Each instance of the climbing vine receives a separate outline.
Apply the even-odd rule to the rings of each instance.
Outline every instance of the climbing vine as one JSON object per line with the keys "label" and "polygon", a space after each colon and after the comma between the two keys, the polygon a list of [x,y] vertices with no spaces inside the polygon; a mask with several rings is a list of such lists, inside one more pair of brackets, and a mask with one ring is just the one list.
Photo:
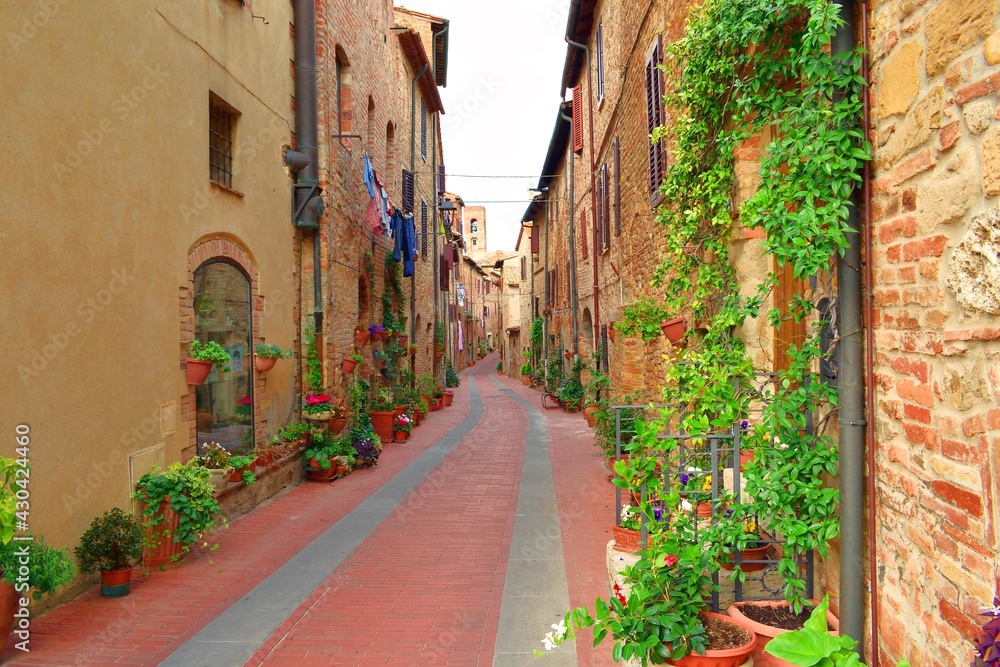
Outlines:
{"label": "climbing vine", "polygon": [[[869,151],[860,123],[860,53],[832,54],[829,45],[841,21],[837,6],[828,0],[709,0],[689,23],[684,37],[671,46],[665,69],[674,75],[666,100],[676,119],[672,126],[655,130],[652,139],[673,138],[673,162],[660,189],[668,203],[660,209],[659,221],[666,230],[667,254],[654,279],[664,290],[667,316],[686,315],[702,326],[702,340],[691,344],[668,372],[665,401],[686,407],[680,425],[690,433],[707,433],[726,428],[747,416],[751,407],[750,378],[754,367],[737,329],[760,314],[786,266],[797,279],[826,274],[846,246],[849,200]],[[822,473],[837,474],[837,450],[830,436],[809,434],[807,415],[828,414],[836,408],[836,391],[811,379],[822,352],[819,337],[825,323],[812,317],[816,305],[808,294],[773,306],[765,315],[773,328],[788,319],[812,321],[805,340],[788,348],[789,362],[763,400],[761,416],[745,436],[758,454],[746,474],[747,490],[754,501],[742,510],[747,515],[769,508],[770,528],[787,541],[779,571],[786,581],[786,598],[797,604],[806,588],[795,559],[814,548],[825,556],[827,542],[837,534],[836,490],[824,488]],[[779,267],[753,289],[742,291],[729,252],[734,236],[734,216],[744,227],[764,230],[763,251]],[[737,209],[734,161],[738,149],[768,137],[759,168],[759,185]]]}
{"label": "climbing vine", "polygon": [[[654,274],[653,286],[661,290],[665,317],[683,316],[692,325],[667,372],[662,396],[671,406],[639,429],[634,455],[647,448],[676,458],[681,441],[658,439],[662,431],[691,433],[683,447],[699,447],[707,434],[730,430],[757,410],[757,421],[736,429],[755,455],[745,474],[747,497],[741,501],[721,493],[731,512],[718,512],[711,526],[682,540],[681,482],[675,482],[664,498],[673,531],[651,532],[650,544],[638,566],[626,574],[633,584],[628,602],[598,602],[596,619],[577,609],[565,618],[573,628],[596,624],[595,637],[614,636],[614,655],[663,661],[653,648],[672,642],[675,659],[703,642],[697,607],[681,610],[674,602],[701,588],[706,553],[717,570],[719,559],[753,539],[744,532],[749,519],[766,518],[764,529],[785,542],[778,570],[785,583],[785,597],[798,608],[806,590],[798,558],[814,549],[825,557],[829,540],[838,536],[837,490],[824,486],[823,474],[837,474],[836,443],[820,428],[811,433],[807,421],[816,416],[821,427],[836,410],[836,391],[812,378],[823,352],[819,337],[825,323],[815,316],[818,288],[780,304],[774,296],[780,273],[827,282],[834,261],[847,245],[849,199],[870,152],[861,127],[860,53],[834,54],[829,45],[842,22],[831,0],[708,0],[689,17],[684,35],[669,47],[666,62],[668,124],[653,131],[651,141],[666,141],[672,156],[659,192],[665,197],[657,218],[664,230],[666,254]],[[743,326],[762,316],[774,328],[786,320],[810,323],[804,341],[789,347],[787,366],[762,394],[749,391],[755,367],[741,336]],[[744,252],[745,261],[773,261],[777,267],[758,284],[741,284],[729,252],[738,225],[764,231],[761,260]],[[758,145],[763,148],[756,185],[740,203],[735,166],[738,151]],[[649,489],[664,488],[653,457],[633,456],[631,463],[619,462],[620,484],[646,482]],[[681,596],[668,595],[673,584],[687,581],[692,586]],[[643,508],[652,527],[657,519],[648,503]]]}

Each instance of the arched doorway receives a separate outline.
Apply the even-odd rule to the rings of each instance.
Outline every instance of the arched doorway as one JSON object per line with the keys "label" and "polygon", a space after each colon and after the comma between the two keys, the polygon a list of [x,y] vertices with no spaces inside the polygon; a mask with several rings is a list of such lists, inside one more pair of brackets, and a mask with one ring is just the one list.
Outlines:
{"label": "arched doorway", "polygon": [[223,258],[206,261],[194,271],[194,295],[195,339],[205,342],[216,341],[232,356],[231,371],[223,373],[215,367],[204,385],[196,387],[195,401],[199,452],[203,444],[215,442],[230,450],[240,450],[254,447],[254,411],[251,344],[253,335],[250,279],[239,267]]}

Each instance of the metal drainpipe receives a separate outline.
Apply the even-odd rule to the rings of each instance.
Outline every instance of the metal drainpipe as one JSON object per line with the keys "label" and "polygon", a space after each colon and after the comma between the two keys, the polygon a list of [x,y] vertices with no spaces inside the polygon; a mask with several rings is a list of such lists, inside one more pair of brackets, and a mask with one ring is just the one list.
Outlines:
{"label": "metal drainpipe", "polygon": [[[550,212],[549,197],[549,193],[545,191],[544,196],[546,229],[545,230],[544,256],[543,263],[543,272],[546,276],[545,287],[545,308],[552,309],[550,287],[551,289],[551,280],[549,276],[548,251],[551,226],[549,218]],[[547,374],[549,350],[549,318],[553,316],[551,314],[547,317],[543,317],[543,355],[545,359],[545,372],[547,380]]]}
{"label": "metal drainpipe", "polygon": [[[414,224],[415,222],[415,212],[417,191],[416,182],[417,182],[415,170],[415,137],[416,133],[415,122],[416,100],[416,81],[425,74],[429,68],[429,64],[425,63],[422,69],[411,80],[411,135],[410,146],[411,150],[410,169],[414,183],[414,199],[413,204],[414,208],[411,212],[414,216]],[[415,294],[416,290],[415,281],[416,270],[411,275],[410,313],[411,327],[415,326]],[[411,357],[411,372],[415,372],[415,358]]]}
{"label": "metal drainpipe", "polygon": [[[861,273],[860,225],[858,213],[859,190],[855,189],[850,198],[847,222],[847,248],[837,262],[839,326],[840,332],[839,398],[840,454],[840,533],[841,537],[840,598],[841,633],[854,638],[862,637],[865,623],[863,552],[863,537],[865,444],[864,440],[866,428],[863,381],[864,359],[861,333],[863,292]],[[854,0],[836,0],[844,24],[835,33],[831,46],[833,55],[851,52],[855,45]]]}
{"label": "metal drainpipe", "polygon": [[[577,273],[575,249],[575,212],[574,189],[574,161],[571,153],[569,157],[569,248],[571,270],[569,274],[572,310],[573,354],[579,356],[579,329],[578,314],[579,306]],[[561,119],[572,123],[572,118],[560,112]]]}
{"label": "metal drainpipe", "polygon": [[[566,42],[572,46],[584,50],[587,62],[587,74],[588,90],[587,94],[590,148],[590,171],[592,211],[595,216],[595,223],[597,214],[596,185],[596,170],[595,163],[596,147],[594,143],[593,91],[592,82],[591,52],[588,46],[566,38]],[[595,231],[593,245],[593,286],[594,308],[593,322],[594,330],[594,341],[600,341],[599,273],[599,254],[600,250],[595,224]]]}
{"label": "metal drainpipe", "polygon": [[[319,169],[317,115],[316,40],[315,3],[310,0],[295,0],[294,5],[295,36],[294,45],[295,68],[296,126],[296,149],[308,158],[308,164],[297,173],[297,184],[317,185]],[[320,231],[318,227],[313,233],[314,289],[314,326],[321,336],[323,322],[322,279],[320,256]]]}
{"label": "metal drainpipe", "polygon": [[[432,328],[433,335],[432,364],[433,370],[433,350],[436,350],[436,335],[439,316],[440,282],[438,263],[437,241],[438,231],[438,192],[439,182],[437,149],[438,145],[437,130],[440,112],[435,112],[432,130],[432,175],[433,185],[432,238],[433,270],[434,316]],[[432,58],[436,76],[436,44],[438,39],[443,37],[450,30],[450,22],[439,33],[434,34],[433,41]],[[415,327],[412,342],[416,343]],[[446,341],[448,332],[446,327]],[[415,365],[413,373],[415,379]]]}
{"label": "metal drainpipe", "polygon": [[[865,162],[863,177],[863,239],[865,255],[865,351],[868,422],[866,426],[865,446],[868,472],[866,479],[868,510],[868,530],[867,539],[869,560],[870,623],[871,656],[869,662],[871,667],[879,667],[879,593],[876,531],[877,527],[875,481],[875,423],[873,413],[876,406],[874,372],[874,308],[873,247],[871,218],[871,162]],[[865,136],[869,135],[871,106],[869,81],[871,81],[867,1],[860,4],[863,51],[862,56],[862,74],[866,83],[863,92],[863,119]]]}

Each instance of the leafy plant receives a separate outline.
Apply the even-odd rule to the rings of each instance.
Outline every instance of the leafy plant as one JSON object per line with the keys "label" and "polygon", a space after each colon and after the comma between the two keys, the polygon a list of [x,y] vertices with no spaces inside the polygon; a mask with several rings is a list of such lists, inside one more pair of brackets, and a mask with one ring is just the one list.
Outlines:
{"label": "leafy plant", "polygon": [[449,388],[454,388],[460,386],[460,379],[449,358],[446,362],[445,367],[445,386]]}
{"label": "leafy plant", "polygon": [[201,454],[196,458],[203,467],[211,469],[226,469],[230,464],[230,453],[220,444],[216,442],[211,442],[203,445],[201,449]]}
{"label": "leafy plant", "polygon": [[[12,540],[0,546],[0,569],[3,581],[16,587],[24,583],[33,591],[32,596],[36,601],[44,595],[51,594],[59,587],[71,581],[75,575],[75,568],[66,548],[61,550],[46,544],[42,536],[38,535],[29,540]],[[20,569],[26,561],[31,565],[24,570]]]}
{"label": "leafy plant", "polygon": [[271,358],[280,359],[292,357],[292,350],[283,348],[277,345],[265,343],[262,342],[257,344],[255,351],[257,356],[261,358]]}
{"label": "leafy plant", "polygon": [[116,507],[95,518],[81,537],[79,545],[74,548],[74,553],[79,563],[80,570],[85,573],[91,573],[95,571],[119,571],[129,568],[141,560],[146,542],[146,529],[141,520]]}
{"label": "leafy plant", "polygon": [[310,327],[305,333],[306,349],[306,384],[311,391],[316,392],[322,391],[324,387],[323,374],[323,366],[318,355],[318,341],[319,337],[314,327]]}
{"label": "leafy plant", "polygon": [[308,462],[314,461],[324,470],[328,470],[332,464],[332,460],[337,454],[329,445],[311,448],[305,451],[303,455],[303,459]]}
{"label": "leafy plant", "polygon": [[396,403],[391,389],[383,387],[378,390],[372,403],[372,410],[380,412],[390,412],[394,410]]}
{"label": "leafy plant", "polygon": [[501,361],[497,363],[496,367],[496,371],[500,374],[503,370],[503,362]]}
{"label": "leafy plant", "polygon": [[215,368],[220,372],[229,372],[231,369],[230,365],[231,357],[218,342],[212,341],[205,343],[199,340],[193,340],[190,345],[190,357],[197,360],[204,361],[211,361],[215,363]]}
{"label": "leafy plant", "polygon": [[622,309],[622,318],[614,323],[614,328],[624,336],[639,336],[645,341],[653,340],[661,334],[660,323],[666,318],[667,314],[652,298],[641,298]]}
{"label": "leafy plant", "polygon": [[332,412],[333,408],[332,403],[332,398],[326,394],[317,394],[313,392],[308,392],[304,399],[303,412],[307,414],[314,415],[322,414]]}
{"label": "leafy plant", "polygon": [[983,608],[980,614],[990,619],[983,624],[983,636],[976,647],[977,654],[984,667],[1000,667],[1000,598],[995,597],[992,606]]}
{"label": "leafy plant", "polygon": [[348,358],[358,363],[362,363],[364,359],[360,353],[352,353],[352,354],[348,356]]}
{"label": "leafy plant", "polygon": [[435,324],[435,344],[437,349],[442,352],[444,351],[446,335],[446,331],[445,324],[441,321],[437,321]]}
{"label": "leafy plant", "polygon": [[520,366],[520,375],[532,375],[532,366],[530,362],[526,362]]}
{"label": "leafy plant", "polygon": [[189,552],[191,546],[201,540],[207,532],[216,526],[220,508],[214,494],[214,488],[210,480],[211,476],[207,468],[190,463],[173,463],[165,471],[154,465],[153,470],[143,475],[136,484],[133,498],[143,504],[142,516],[146,524],[154,529],[153,541],[164,535],[156,531],[156,527],[162,525],[166,518],[160,512],[160,506],[164,501],[180,518],[179,525],[173,532],[172,541],[181,544],[183,553]]}
{"label": "leafy plant", "polygon": [[230,457],[229,464],[236,470],[238,470],[249,467],[256,461],[255,457],[249,456],[238,455]]}
{"label": "leafy plant", "polygon": [[562,359],[559,353],[551,352],[547,364],[547,368],[546,387],[549,392],[557,392],[561,385],[563,376]]}
{"label": "leafy plant", "polygon": [[404,413],[396,416],[394,420],[394,430],[400,432],[411,432],[414,425],[413,420],[406,414]]}
{"label": "leafy plant", "polygon": [[[4,457],[0,457],[0,544],[6,544],[12,539],[16,531],[17,523],[17,509],[16,490],[14,486],[27,486],[28,467],[26,458],[17,459]],[[17,439],[20,446],[21,431],[19,429]]]}
{"label": "leafy plant", "polygon": [[[829,601],[828,594],[821,603],[812,612],[809,618],[801,629],[781,634],[773,638],[764,649],[767,653],[800,667],[812,667],[816,665],[835,667],[865,667],[854,650],[858,642],[846,635],[834,636],[828,632],[826,617]],[[908,660],[902,659],[897,663],[897,667],[909,667]]]}
{"label": "leafy plant", "polygon": [[309,432],[311,427],[307,424],[301,423],[293,423],[279,429],[278,436],[282,442],[296,442]]}
{"label": "leafy plant", "polygon": [[257,481],[257,479],[254,472],[248,469],[243,471],[241,480],[244,486],[249,486],[253,484]]}
{"label": "leafy plant", "polygon": [[417,386],[417,391],[423,396],[434,396],[437,389],[437,383],[435,377],[429,374],[419,375],[416,382]]}
{"label": "leafy plant", "polygon": [[558,397],[568,411],[575,411],[580,409],[584,395],[584,389],[580,378],[582,370],[582,360],[578,357],[574,362],[570,376],[565,384],[561,386],[558,391]]}
{"label": "leafy plant", "polygon": [[537,364],[541,358],[541,354],[543,349],[544,339],[544,322],[543,318],[539,317],[532,321],[530,328],[530,344],[531,358],[532,362]]}

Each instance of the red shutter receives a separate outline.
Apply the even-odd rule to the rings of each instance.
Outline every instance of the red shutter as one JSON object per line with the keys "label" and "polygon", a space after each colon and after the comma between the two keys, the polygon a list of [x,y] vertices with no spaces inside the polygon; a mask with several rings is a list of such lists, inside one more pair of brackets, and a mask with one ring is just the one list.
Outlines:
{"label": "red shutter", "polygon": [[580,217],[580,221],[581,231],[580,236],[582,256],[584,260],[588,258],[588,253],[589,237],[587,231],[587,219],[585,210],[581,210]]}
{"label": "red shutter", "polygon": [[620,222],[621,214],[621,192],[620,169],[620,145],[619,138],[616,136],[613,146],[613,162],[614,168],[613,177],[614,199],[613,204],[614,226],[614,232],[615,236],[621,235],[621,226]]}
{"label": "red shutter", "polygon": [[576,153],[581,153],[584,145],[582,94],[582,84],[579,84],[573,88],[572,109],[572,117],[573,151]]}

